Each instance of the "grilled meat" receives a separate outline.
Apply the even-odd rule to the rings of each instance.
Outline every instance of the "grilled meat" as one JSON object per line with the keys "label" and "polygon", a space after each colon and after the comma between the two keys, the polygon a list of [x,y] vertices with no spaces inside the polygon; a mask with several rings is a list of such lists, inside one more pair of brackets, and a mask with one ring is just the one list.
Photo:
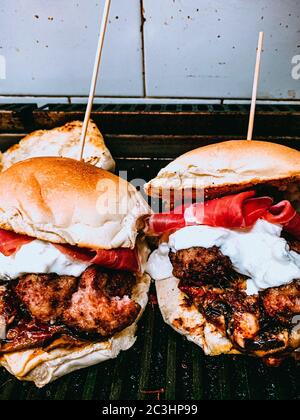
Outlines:
{"label": "grilled meat", "polygon": [[287,241],[289,246],[291,250],[299,254],[300,254],[300,241],[299,241],[295,239],[288,239]]}
{"label": "grilled meat", "polygon": [[60,335],[66,333],[66,329],[62,326],[56,325],[50,326],[52,325],[39,324],[32,321],[21,320],[16,326],[8,330],[7,336],[5,341],[0,346],[0,354],[9,353],[37,347],[43,346]]}
{"label": "grilled meat", "polygon": [[17,310],[13,301],[13,299],[11,295],[5,286],[0,286],[0,321],[3,327],[5,326],[5,328],[13,322],[17,313]]}
{"label": "grilled meat", "polygon": [[[140,305],[133,301],[127,295],[112,297],[109,296],[113,289],[116,289],[118,284],[122,284],[123,280],[131,276],[132,283],[135,277],[128,273],[121,274],[112,272],[108,273],[94,267],[89,267],[81,277],[78,291],[72,297],[69,308],[63,313],[62,318],[64,324],[78,331],[93,334],[98,334],[102,336],[110,336],[119,331],[132,324],[137,317],[140,311]],[[109,276],[114,279],[112,282],[113,288],[107,287]],[[126,293],[127,289],[122,286],[122,293]],[[106,285],[106,289],[102,290],[103,284]]]}
{"label": "grilled meat", "polygon": [[136,277],[132,273],[126,272],[106,270],[97,268],[99,269],[95,269],[97,273],[97,288],[102,290],[106,297],[111,298],[118,297],[131,296],[132,289],[136,282]]}
{"label": "grilled meat", "polygon": [[[253,354],[261,356],[280,353],[288,350],[290,344],[289,340],[293,316],[300,313],[300,280],[295,280],[292,284],[276,288],[272,288],[253,296],[248,296],[245,291],[247,278],[234,272],[230,259],[222,254],[216,246],[208,249],[197,247],[170,254],[174,276],[180,279],[179,288],[190,298],[190,303],[194,304],[205,317],[207,321],[213,324],[225,335],[229,338],[237,349],[248,354]],[[300,250],[299,241],[289,241],[290,247],[298,253]]]}
{"label": "grilled meat", "polygon": [[5,287],[3,286],[1,286],[0,289],[0,316],[4,317],[6,321],[6,313],[7,309],[6,300],[7,291]]}
{"label": "grilled meat", "polygon": [[136,277],[131,273],[99,269],[95,267],[89,267],[79,280],[73,277],[54,275],[38,275],[32,274],[22,277],[13,289],[16,295],[28,314],[37,322],[47,324],[60,323],[75,329],[82,333],[91,333],[109,336],[131,324],[139,313],[140,306],[129,299]]}
{"label": "grilled meat", "polygon": [[59,276],[55,274],[44,275],[38,274],[29,274],[20,279],[14,289],[15,292],[19,300],[23,305],[31,316],[37,321],[41,323],[53,323],[60,319],[66,307],[77,287],[77,280],[75,277],[65,276]]}
{"label": "grilled meat", "polygon": [[225,286],[224,282],[231,277],[233,270],[232,264],[230,260],[227,256],[224,256],[217,246],[210,248],[197,247],[179,251],[175,253],[170,252],[170,259],[173,266],[173,275],[178,278],[189,282],[192,284],[201,284],[210,283],[216,285]]}
{"label": "grilled meat", "polygon": [[[193,302],[203,314],[207,320],[215,325],[221,330],[224,335],[228,334],[233,336],[234,340],[242,344],[242,340],[246,338],[253,338],[259,330],[260,308],[257,296],[248,296],[238,288],[236,289],[223,289],[210,286],[205,286],[201,288],[203,292],[197,296],[194,287],[192,290],[193,298]],[[185,291],[189,295],[189,288],[180,288]]]}
{"label": "grilled meat", "polygon": [[299,298],[300,300],[299,280],[289,285],[276,288],[269,289],[257,295],[249,296],[239,287],[222,289],[209,285],[198,287],[185,286],[183,281],[180,284],[180,289],[189,296],[194,304],[210,323],[214,324],[218,329],[232,341],[236,348],[249,354],[253,354],[261,356],[274,353],[288,351],[290,332],[293,327],[292,321],[293,316],[300,313]]}
{"label": "grilled meat", "polygon": [[232,317],[228,326],[228,331],[231,336],[233,342],[237,344],[240,348],[244,348],[246,340],[250,341],[254,340],[258,333],[259,335],[260,327],[260,322],[259,318],[256,313],[246,312],[241,312],[243,311],[234,313]]}
{"label": "grilled meat", "polygon": [[93,266],[87,269],[80,278],[68,276],[33,274],[24,276],[17,281],[9,283],[6,288],[0,286],[0,328],[1,335],[0,354],[48,345],[55,339],[64,335],[75,341],[84,335],[89,341],[95,339],[111,336],[115,333],[122,330],[134,322],[140,311],[140,305],[130,299],[133,287],[136,282],[136,276],[130,273],[103,269]]}
{"label": "grilled meat", "polygon": [[274,288],[268,289],[260,294],[262,302],[264,309],[269,317],[276,319],[282,323],[288,322],[289,318],[295,315],[300,314],[300,279],[292,283],[278,288]]}

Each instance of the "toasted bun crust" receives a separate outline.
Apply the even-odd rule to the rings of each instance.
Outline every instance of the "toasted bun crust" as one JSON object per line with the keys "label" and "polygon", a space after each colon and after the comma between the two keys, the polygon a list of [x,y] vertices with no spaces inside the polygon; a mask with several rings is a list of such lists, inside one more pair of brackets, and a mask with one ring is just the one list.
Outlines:
{"label": "toasted bun crust", "polygon": [[[6,170],[15,163],[34,157],[67,157],[76,159],[78,154],[78,148],[83,124],[79,121],[73,121],[61,127],[50,130],[39,130],[29,134],[18,143],[5,152],[1,157],[1,162],[2,170]],[[90,121],[88,127],[85,148],[83,157],[85,162],[106,170],[114,172],[115,167],[115,163],[110,153],[105,144],[103,137],[95,123]]]}
{"label": "toasted bun crust", "polygon": [[[203,349],[204,353],[209,356],[217,356],[223,354],[241,354],[233,346],[230,340],[219,330],[204,317],[194,305],[187,305],[187,297],[178,287],[179,279],[172,277],[168,279],[156,282],[156,287],[159,306],[165,322],[169,325],[176,331]],[[288,342],[290,350],[299,351],[300,345],[300,325],[297,325],[288,338]],[[256,357],[276,356],[276,351],[270,351],[269,353],[257,352]]]}
{"label": "toasted bun crust", "polygon": [[157,177],[146,185],[145,189],[148,194],[157,197],[162,197],[165,192],[174,192],[184,190],[205,190],[207,197],[212,198],[217,196],[235,192],[261,184],[270,183],[279,186],[300,180],[300,152],[284,146],[272,143],[256,141],[241,141],[223,142],[196,149],[180,157],[161,170]]}
{"label": "toasted bun crust", "polygon": [[217,356],[223,354],[239,354],[234,349],[232,343],[217,330],[212,324],[208,323],[198,310],[194,305],[190,306],[186,304],[186,296],[178,287],[179,280],[173,276],[168,279],[160,281],[156,281],[156,287],[159,307],[165,322],[173,328],[174,330],[183,335],[190,341],[201,347],[206,355],[213,356]]}
{"label": "toasted bun crust", "polygon": [[136,340],[135,334],[137,329],[137,324],[144,311],[148,301],[148,292],[150,284],[150,276],[144,275],[138,279],[137,284],[133,290],[132,298],[142,306],[140,313],[134,324],[107,340],[99,343],[89,344],[79,348],[62,348],[59,344],[59,340],[51,345],[51,350],[39,348],[4,355],[0,360],[0,364],[18,379],[24,381],[30,381],[34,382],[36,386],[40,388],[60,377],[79,369],[94,365],[117,357],[121,351],[127,350],[133,346]]}
{"label": "toasted bun crust", "polygon": [[31,236],[43,240],[56,243],[76,245],[80,247],[107,249],[123,247],[134,248],[137,234],[137,221],[140,216],[151,213],[149,207],[133,186],[115,175],[90,165],[71,159],[70,158],[35,158],[16,164],[0,175],[0,228]]}

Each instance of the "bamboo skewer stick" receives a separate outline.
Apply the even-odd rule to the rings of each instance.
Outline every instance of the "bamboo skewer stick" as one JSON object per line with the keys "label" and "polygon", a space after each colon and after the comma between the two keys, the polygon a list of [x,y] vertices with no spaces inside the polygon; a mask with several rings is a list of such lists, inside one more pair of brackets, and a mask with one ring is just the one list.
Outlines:
{"label": "bamboo skewer stick", "polygon": [[101,60],[104,42],[107,26],[111,1],[112,0],[105,0],[103,15],[101,23],[98,44],[94,66],[91,84],[88,102],[85,115],[81,136],[80,142],[79,153],[79,159],[81,162],[83,158],[86,136],[89,122],[93,104],[94,98],[97,82]]}
{"label": "bamboo skewer stick", "polygon": [[248,141],[252,140],[253,136],[254,125],[256,108],[256,104],[258,88],[260,72],[261,63],[261,59],[263,47],[264,39],[264,32],[260,32],[259,34],[259,38],[256,59],[256,61],[254,77],[253,88],[251,106],[249,122],[247,138]]}

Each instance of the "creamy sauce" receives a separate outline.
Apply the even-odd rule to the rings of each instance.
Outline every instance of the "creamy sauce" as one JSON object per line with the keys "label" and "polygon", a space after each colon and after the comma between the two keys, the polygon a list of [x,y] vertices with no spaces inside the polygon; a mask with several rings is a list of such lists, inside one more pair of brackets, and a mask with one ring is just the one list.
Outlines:
{"label": "creamy sauce", "polygon": [[146,272],[155,280],[163,280],[168,278],[172,276],[173,267],[169,258],[169,253],[170,249],[168,244],[164,243],[159,246],[159,248],[152,253],[149,258],[146,268]]}
{"label": "creamy sauce", "polygon": [[278,287],[300,278],[300,255],[290,250],[288,244],[281,236],[282,229],[279,225],[274,225],[262,220],[258,220],[256,224],[250,230],[234,230],[204,226],[193,226],[184,228],[171,235],[168,244],[162,244],[150,257],[148,264],[147,270],[154,280],[162,280],[172,276],[172,266],[169,257],[169,251],[175,252],[195,247],[200,247],[209,248],[213,246],[219,247],[222,253],[230,258],[236,271],[248,277],[247,286],[247,292],[249,295],[258,293],[258,291],[273,287]]}
{"label": "creamy sauce", "polygon": [[13,280],[25,274],[32,273],[44,274],[53,273],[60,275],[80,276],[85,271],[89,264],[75,260],[61,252],[50,243],[37,240],[23,246],[18,252],[11,256],[5,256],[0,253],[0,280]]}

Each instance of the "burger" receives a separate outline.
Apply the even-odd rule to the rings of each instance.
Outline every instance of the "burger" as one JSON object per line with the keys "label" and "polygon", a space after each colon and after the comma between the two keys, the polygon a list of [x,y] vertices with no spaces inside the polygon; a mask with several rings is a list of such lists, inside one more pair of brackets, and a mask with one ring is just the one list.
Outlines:
{"label": "burger", "polygon": [[183,155],[163,169],[145,188],[149,195],[167,201],[167,211],[149,217],[147,223],[148,235],[159,237],[159,245],[149,258],[147,271],[156,281],[159,306],[165,322],[202,348],[206,355],[241,354],[262,358],[271,365],[278,365],[282,359],[295,353],[300,346],[300,218],[299,212],[300,207],[300,152],[281,145],[255,141],[229,141],[203,147]]}
{"label": "burger", "polygon": [[40,387],[72,371],[116,357],[120,351],[129,349],[135,342],[136,325],[146,305],[150,279],[144,272],[144,266],[149,253],[143,237],[139,233],[139,217],[150,212],[149,207],[135,188],[120,178],[94,166],[68,158],[31,158],[16,164],[0,174],[0,364],[20,380],[33,381]]}

